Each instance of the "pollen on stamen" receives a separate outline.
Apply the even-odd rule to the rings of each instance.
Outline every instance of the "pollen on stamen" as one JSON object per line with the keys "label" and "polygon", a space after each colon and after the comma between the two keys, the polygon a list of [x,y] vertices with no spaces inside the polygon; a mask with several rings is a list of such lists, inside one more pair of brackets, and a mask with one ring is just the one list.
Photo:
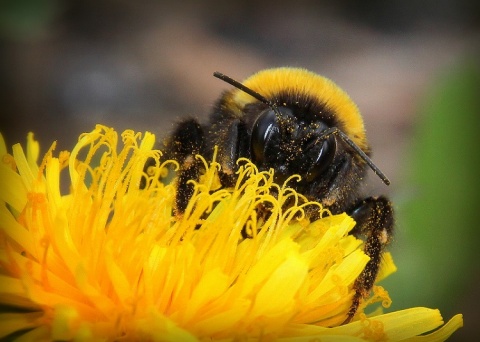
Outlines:
{"label": "pollen on stamen", "polygon": [[[3,157],[0,166],[0,197],[4,204],[0,209],[1,257],[2,285],[0,289],[0,306],[20,308],[6,320],[0,320],[0,338],[21,334],[25,340],[189,340],[193,341],[238,339],[243,340],[309,339],[336,336],[344,339],[350,336],[366,339],[370,336],[393,340],[400,335],[403,339],[426,333],[441,327],[430,335],[421,336],[426,340],[449,336],[463,324],[459,314],[444,325],[438,310],[417,308],[369,317],[367,322],[362,310],[349,324],[341,325],[350,307],[354,281],[369,260],[362,250],[362,242],[349,234],[355,223],[347,214],[332,215],[326,211],[314,222],[304,215],[305,205],[322,205],[307,202],[285,184],[279,185],[273,182],[274,171],[259,171],[255,165],[245,160],[239,165],[238,180],[233,189],[217,188],[218,166],[215,160],[204,160],[205,172],[195,186],[190,211],[181,217],[174,216],[175,183],[163,183],[158,178],[163,167],[172,169],[153,148],[155,139],[149,132],[141,136],[131,131],[124,132],[119,149],[117,132],[100,124],[92,132],[82,135],[66,161],[67,152],[57,158],[50,153],[41,169],[42,177],[37,177],[36,159],[38,150],[33,139],[28,140],[30,153],[25,154],[20,146],[16,145],[13,157],[15,168]],[[68,194],[62,195],[58,189],[62,165],[68,166]],[[388,276],[395,268],[390,255],[386,255],[382,260],[380,276]],[[385,304],[389,294],[375,287],[373,298]],[[153,173],[148,176],[143,167],[149,158],[155,158]],[[142,176],[151,179],[144,188],[139,187]],[[242,228],[252,233],[248,239],[242,238]],[[293,207],[283,208],[286,198],[294,203]],[[14,191],[4,191],[8,186],[14,186]],[[268,207],[268,215],[261,214]]]}

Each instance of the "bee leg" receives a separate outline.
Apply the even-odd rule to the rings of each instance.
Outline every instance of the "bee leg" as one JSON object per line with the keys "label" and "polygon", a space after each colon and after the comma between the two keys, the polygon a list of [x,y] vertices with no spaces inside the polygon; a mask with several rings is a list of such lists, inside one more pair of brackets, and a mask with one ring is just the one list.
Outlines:
{"label": "bee leg", "polygon": [[167,158],[176,160],[180,165],[180,169],[177,181],[177,190],[175,202],[175,214],[179,215],[183,214],[194,192],[194,185],[188,182],[190,180],[198,181],[204,164],[194,156],[198,154],[203,154],[205,142],[204,132],[200,124],[194,119],[188,119],[179,123],[166,144]]}
{"label": "bee leg", "polygon": [[[219,174],[220,181],[223,187],[230,188],[234,187],[238,178],[237,172],[239,167],[237,163],[238,159],[243,157],[250,158],[249,136],[246,123],[236,118],[233,122],[226,133],[224,141],[218,146],[219,152],[218,160],[221,166]],[[248,232],[244,226],[241,233],[243,239],[251,238],[252,234]]]}
{"label": "bee leg", "polygon": [[351,233],[356,236],[360,235],[365,237],[364,251],[370,258],[364,269],[354,284],[355,293],[346,319],[343,324],[349,323],[354,316],[360,304],[361,300],[367,297],[376,279],[378,273],[382,255],[386,245],[391,241],[394,222],[392,205],[386,197],[381,196],[379,197],[370,197],[359,202],[349,214],[354,218],[357,223],[355,228]]}
{"label": "bee leg", "polygon": [[237,162],[240,157],[250,157],[250,152],[249,147],[248,132],[246,124],[242,121],[237,119],[231,125],[226,134],[226,138],[219,147],[219,155],[218,160],[221,165],[221,171],[219,174],[220,180],[223,187],[234,187],[237,179],[236,173],[238,170],[238,166]]}

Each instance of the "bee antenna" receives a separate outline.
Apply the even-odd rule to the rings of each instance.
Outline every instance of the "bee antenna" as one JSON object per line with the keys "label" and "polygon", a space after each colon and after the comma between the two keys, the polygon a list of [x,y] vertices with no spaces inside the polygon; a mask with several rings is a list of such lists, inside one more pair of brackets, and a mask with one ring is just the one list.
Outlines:
{"label": "bee antenna", "polygon": [[386,176],[373,162],[364,151],[359,148],[346,134],[336,127],[332,127],[325,130],[319,138],[323,139],[333,134],[338,136],[353,150],[358,154],[361,159],[363,159],[366,163],[378,177],[382,180],[384,184],[388,186],[391,182]]}
{"label": "bee antenna", "polygon": [[241,83],[226,75],[217,71],[213,73],[213,76],[222,80],[241,90],[250,95],[261,102],[269,106],[279,117],[281,116],[276,105],[271,101],[267,99],[263,96],[257,92],[247,87]]}

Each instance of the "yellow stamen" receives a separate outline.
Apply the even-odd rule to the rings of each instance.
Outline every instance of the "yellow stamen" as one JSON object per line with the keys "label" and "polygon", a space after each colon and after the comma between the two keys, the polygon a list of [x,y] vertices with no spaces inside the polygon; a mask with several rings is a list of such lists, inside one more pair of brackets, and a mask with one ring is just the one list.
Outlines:
{"label": "yellow stamen", "polygon": [[[346,214],[332,215],[318,204],[310,202],[289,187],[294,178],[281,185],[273,183],[273,171],[261,172],[247,160],[240,161],[238,180],[233,189],[220,189],[218,178],[219,163],[199,157],[206,169],[199,182],[194,182],[194,194],[182,217],[172,216],[175,194],[175,184],[162,184],[159,177],[166,174],[168,165],[175,162],[162,160],[160,151],[152,150],[155,140],[153,135],[124,131],[119,142],[117,131],[98,125],[92,132],[82,135],[73,150],[54,157],[54,144],[37,167],[39,147],[31,134],[27,140],[27,154],[19,144],[13,146],[13,156],[8,155],[4,142],[0,139],[0,265],[0,305],[14,310],[0,313],[0,338],[25,330],[21,338],[39,340],[169,340],[173,341],[228,340],[286,340],[305,341],[317,338],[325,341],[356,340],[444,340],[463,324],[460,314],[444,325],[438,310],[416,308],[385,314],[377,312],[367,318],[362,312],[364,307],[381,300],[385,308],[390,304],[389,293],[375,286],[373,296],[364,302],[355,321],[340,327],[351,305],[354,282],[368,261],[361,241],[348,234],[356,223]],[[384,278],[395,270],[391,255],[385,254],[379,278]],[[321,219],[311,222],[304,215],[306,206],[318,208]],[[68,167],[69,183],[61,185],[61,171]],[[154,158],[154,164],[145,173],[143,168],[149,158]],[[142,178],[146,179],[146,188],[141,188]],[[416,336],[434,330],[430,335]]]}

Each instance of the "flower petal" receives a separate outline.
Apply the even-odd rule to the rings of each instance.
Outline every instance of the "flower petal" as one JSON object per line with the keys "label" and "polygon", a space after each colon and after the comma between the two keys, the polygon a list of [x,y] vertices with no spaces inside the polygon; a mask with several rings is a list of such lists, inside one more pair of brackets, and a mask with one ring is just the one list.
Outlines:
{"label": "flower petal", "polygon": [[[388,292],[375,285],[372,297],[362,302],[356,321],[341,326],[352,303],[353,285],[369,259],[362,250],[363,242],[349,234],[355,223],[347,214],[331,215],[322,210],[319,204],[311,203],[286,185],[280,186],[273,183],[273,171],[261,172],[248,160],[240,165],[237,185],[227,190],[219,187],[218,163],[199,159],[205,166],[205,172],[194,186],[194,193],[184,215],[172,215],[176,192],[175,184],[162,185],[158,175],[166,174],[169,161],[160,162],[160,151],[153,151],[154,135],[125,131],[121,136],[122,148],[118,148],[118,134],[113,129],[99,125],[92,132],[82,135],[71,153],[53,157],[53,145],[38,167],[39,145],[30,134],[28,138],[26,155],[20,145],[16,145],[0,166],[0,306],[20,308],[23,313],[0,313],[0,336],[28,329],[18,340],[159,340],[163,341],[232,340],[283,340],[306,341],[316,338],[324,341],[387,340],[443,340],[464,323],[460,314],[444,325],[438,310],[417,308],[366,317],[362,308],[380,299],[389,304]],[[396,270],[390,254],[386,253],[382,261],[380,279]],[[316,205],[322,218],[312,223],[303,215],[306,205]],[[69,187],[67,195],[60,192],[61,173],[68,161]],[[155,160],[154,166],[144,173],[144,165],[149,157]],[[6,152],[0,137],[0,154]]]}

